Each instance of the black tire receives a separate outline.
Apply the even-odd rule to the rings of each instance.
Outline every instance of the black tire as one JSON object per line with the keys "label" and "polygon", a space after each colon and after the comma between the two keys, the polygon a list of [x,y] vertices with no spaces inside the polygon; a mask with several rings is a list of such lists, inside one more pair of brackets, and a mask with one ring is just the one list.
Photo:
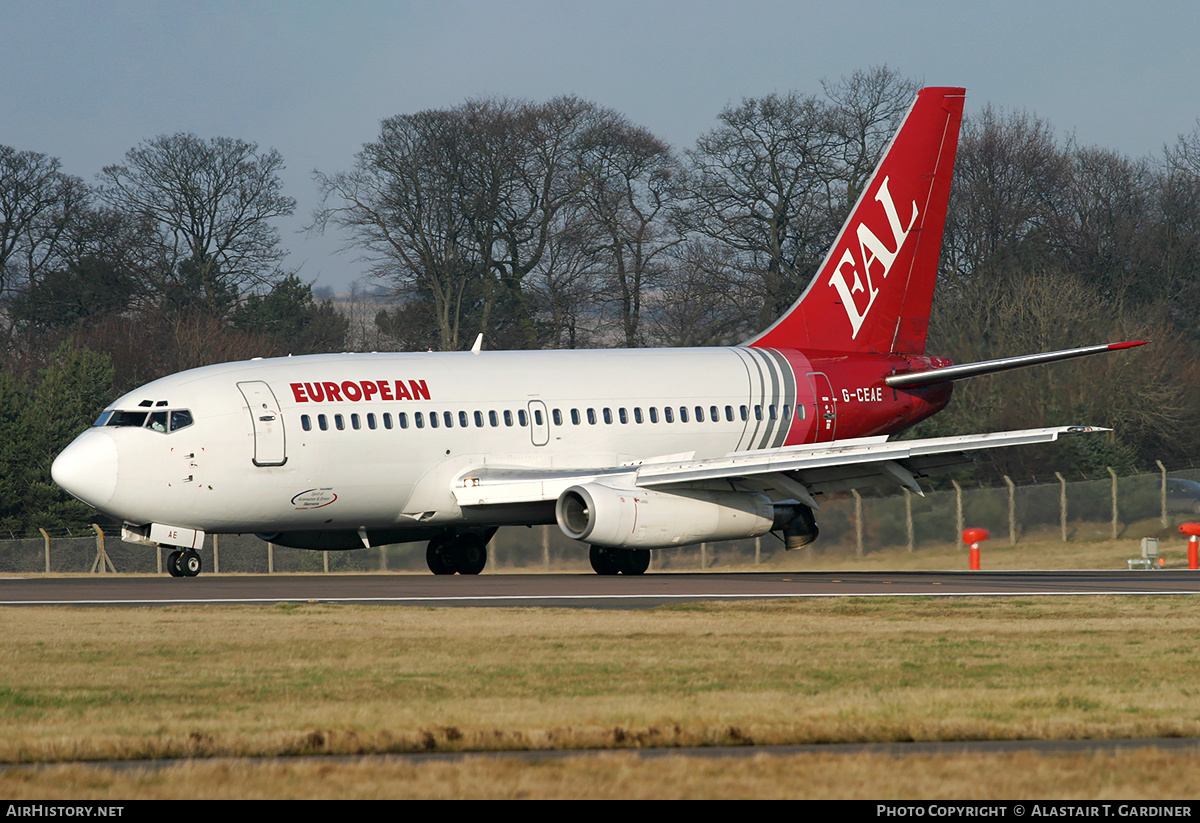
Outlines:
{"label": "black tire", "polygon": [[592,545],[589,552],[589,558],[593,569],[597,574],[609,576],[618,574],[620,569],[613,551],[603,547]]}
{"label": "black tire", "polygon": [[168,573],[173,577],[180,577],[184,576],[184,570],[182,564],[183,551],[178,550],[173,550],[168,554],[166,565]]}
{"label": "black tire", "polygon": [[487,564],[487,550],[485,541],[478,535],[470,533],[458,534],[453,542],[452,555],[458,573],[464,575],[479,575]]}
{"label": "black tire", "polygon": [[429,541],[426,554],[427,564],[432,573],[436,575],[453,575],[457,570],[451,551],[450,540],[447,535],[438,535]]}
{"label": "black tire", "polygon": [[641,550],[615,551],[616,564],[623,575],[643,575],[649,567],[650,559],[650,550]]}
{"label": "black tire", "polygon": [[201,571],[203,566],[200,555],[194,550],[189,550],[182,553],[182,556],[178,564],[183,576],[190,577],[196,577]]}

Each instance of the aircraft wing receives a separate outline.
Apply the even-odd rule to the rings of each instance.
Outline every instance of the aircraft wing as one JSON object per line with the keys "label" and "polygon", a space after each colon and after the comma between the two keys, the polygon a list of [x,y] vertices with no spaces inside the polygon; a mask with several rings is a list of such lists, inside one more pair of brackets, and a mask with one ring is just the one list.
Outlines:
{"label": "aircraft wing", "polygon": [[916,478],[969,465],[969,451],[1055,441],[1066,433],[1109,431],[1095,426],[1067,426],[915,440],[890,441],[880,437],[734,453],[718,458],[696,459],[684,456],[660,458],[600,469],[549,469],[489,466],[463,473],[456,479],[453,491],[460,507],[555,500],[572,485],[595,482],[629,488],[646,487],[662,488],[725,480],[772,486],[809,505],[816,506],[812,495],[892,482],[922,494]]}

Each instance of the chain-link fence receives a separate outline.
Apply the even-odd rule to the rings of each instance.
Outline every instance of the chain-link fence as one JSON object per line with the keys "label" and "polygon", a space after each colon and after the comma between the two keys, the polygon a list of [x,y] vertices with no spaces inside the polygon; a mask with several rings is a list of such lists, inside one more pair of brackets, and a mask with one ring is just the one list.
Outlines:
{"label": "chain-link fence", "polygon": [[[1086,540],[1154,536],[1186,520],[1200,518],[1200,468],[1161,474],[1147,474],[1094,480],[1018,486],[1010,482],[999,488],[968,488],[958,485],[919,496],[907,491],[876,496],[854,493],[822,496],[817,518],[822,534],[811,550],[815,553],[864,555],[881,551],[957,546],[964,527],[985,527],[994,540],[1012,544],[1036,540]],[[250,535],[208,535],[202,553],[205,573],[237,573],[427,571],[424,542],[329,553],[277,547]],[[166,551],[120,541],[119,533],[105,533],[95,526],[93,534],[0,540],[0,573],[76,572],[163,573]],[[591,571],[586,547],[565,537],[556,526],[501,528],[490,544],[489,570],[522,569],[556,571]],[[784,550],[780,540],[771,535],[756,539],[704,544],[654,552],[654,569],[679,571],[765,562]]]}

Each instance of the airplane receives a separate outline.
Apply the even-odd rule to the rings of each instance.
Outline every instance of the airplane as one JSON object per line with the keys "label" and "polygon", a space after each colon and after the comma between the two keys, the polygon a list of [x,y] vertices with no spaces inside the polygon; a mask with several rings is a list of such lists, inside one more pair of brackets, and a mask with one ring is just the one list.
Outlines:
{"label": "airplane", "polygon": [[807,545],[818,536],[819,495],[885,482],[921,492],[918,478],[967,466],[973,450],[1052,441],[1064,434],[1107,430],[1072,426],[911,440],[888,439],[947,406],[955,380],[1141,345],[1146,341],[1107,344],[962,365],[924,352],[965,94],[962,88],[921,89],[808,289],[775,324],[742,345],[707,348],[483,352],[478,338],[470,352],[346,353],[260,359],[202,367],[155,380],[118,398],[53,461],[53,481],[82,502],[124,523],[123,540],[169,548],[168,573],[179,578],[198,575],[205,534],[253,533],[280,546],[335,551],[427,540],[426,561],[433,574],[479,574],[487,564],[487,543],[501,526],[556,524],[566,536],[589,545],[589,561],[598,574],[643,574],[655,549],[780,533],[788,549]]}

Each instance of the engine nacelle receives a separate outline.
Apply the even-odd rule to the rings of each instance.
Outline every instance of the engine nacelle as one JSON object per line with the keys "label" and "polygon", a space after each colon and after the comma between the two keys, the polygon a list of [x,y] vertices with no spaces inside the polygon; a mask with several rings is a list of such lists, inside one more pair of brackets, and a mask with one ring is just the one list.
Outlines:
{"label": "engine nacelle", "polygon": [[560,528],[568,537],[602,547],[639,549],[664,548],[700,542],[757,537],[772,530],[776,519],[774,506],[766,495],[750,492],[687,490],[670,493],[646,489],[620,489],[597,483],[589,483],[570,487],[561,494],[556,505],[556,518]]}

